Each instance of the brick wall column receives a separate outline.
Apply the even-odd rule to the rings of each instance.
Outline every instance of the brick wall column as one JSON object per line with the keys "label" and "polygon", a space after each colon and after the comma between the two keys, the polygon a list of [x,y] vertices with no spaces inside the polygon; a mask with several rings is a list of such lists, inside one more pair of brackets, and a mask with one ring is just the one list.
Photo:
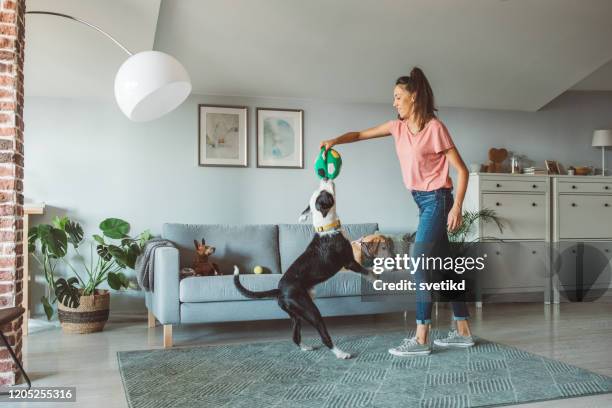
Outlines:
{"label": "brick wall column", "polygon": [[[25,26],[24,16],[25,10],[25,0],[0,0],[0,308],[16,306],[21,305],[23,298],[22,286],[23,266],[22,244],[23,224],[23,132],[24,128],[23,117],[24,92],[23,87],[23,77]],[[14,384],[18,380],[16,368],[5,347],[0,347],[0,384]],[[1,329],[21,359],[23,316],[20,319],[4,326]]]}

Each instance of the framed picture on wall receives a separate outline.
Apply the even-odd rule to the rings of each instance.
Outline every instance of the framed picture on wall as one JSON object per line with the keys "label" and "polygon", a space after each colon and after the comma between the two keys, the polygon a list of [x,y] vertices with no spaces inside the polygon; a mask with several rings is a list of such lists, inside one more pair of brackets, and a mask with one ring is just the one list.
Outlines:
{"label": "framed picture on wall", "polygon": [[199,110],[198,155],[198,165],[203,166],[248,167],[248,108],[241,106],[209,105],[201,104],[197,106]]}
{"label": "framed picture on wall", "polygon": [[294,168],[299,169],[304,168],[303,159],[303,110],[284,109],[256,108],[257,124],[257,167],[264,168]]}

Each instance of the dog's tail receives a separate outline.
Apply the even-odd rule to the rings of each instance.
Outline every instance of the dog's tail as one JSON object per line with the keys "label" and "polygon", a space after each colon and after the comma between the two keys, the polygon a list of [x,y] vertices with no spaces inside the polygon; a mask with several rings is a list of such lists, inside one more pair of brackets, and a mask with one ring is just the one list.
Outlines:
{"label": "dog's tail", "polygon": [[277,298],[280,293],[280,289],[275,289],[266,291],[262,291],[254,292],[247,289],[242,285],[239,279],[239,268],[236,266],[234,266],[234,283],[239,292],[246,297],[254,299],[269,298]]}

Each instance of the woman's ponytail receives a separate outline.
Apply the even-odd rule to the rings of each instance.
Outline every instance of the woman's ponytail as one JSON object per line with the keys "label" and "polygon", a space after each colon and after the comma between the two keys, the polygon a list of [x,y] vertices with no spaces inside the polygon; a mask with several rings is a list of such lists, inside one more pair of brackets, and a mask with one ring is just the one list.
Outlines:
{"label": "woman's ponytail", "polygon": [[422,70],[418,67],[413,67],[408,77],[404,76],[397,79],[396,85],[401,85],[410,93],[414,95],[414,107],[413,111],[420,129],[423,128],[426,123],[431,119],[437,116],[435,114],[436,109],[435,105],[433,92],[428,80]]}

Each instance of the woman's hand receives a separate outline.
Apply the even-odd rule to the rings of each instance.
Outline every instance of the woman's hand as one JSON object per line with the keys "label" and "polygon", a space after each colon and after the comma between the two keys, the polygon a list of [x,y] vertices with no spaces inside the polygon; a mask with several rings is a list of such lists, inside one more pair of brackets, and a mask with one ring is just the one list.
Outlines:
{"label": "woman's hand", "polygon": [[330,149],[336,144],[335,139],[332,139],[328,140],[324,140],[320,142],[320,146],[319,149],[325,147],[325,154]]}
{"label": "woman's hand", "polygon": [[462,212],[461,208],[456,206],[453,206],[449,212],[447,222],[447,226],[449,231],[454,231],[460,227],[463,221]]}

